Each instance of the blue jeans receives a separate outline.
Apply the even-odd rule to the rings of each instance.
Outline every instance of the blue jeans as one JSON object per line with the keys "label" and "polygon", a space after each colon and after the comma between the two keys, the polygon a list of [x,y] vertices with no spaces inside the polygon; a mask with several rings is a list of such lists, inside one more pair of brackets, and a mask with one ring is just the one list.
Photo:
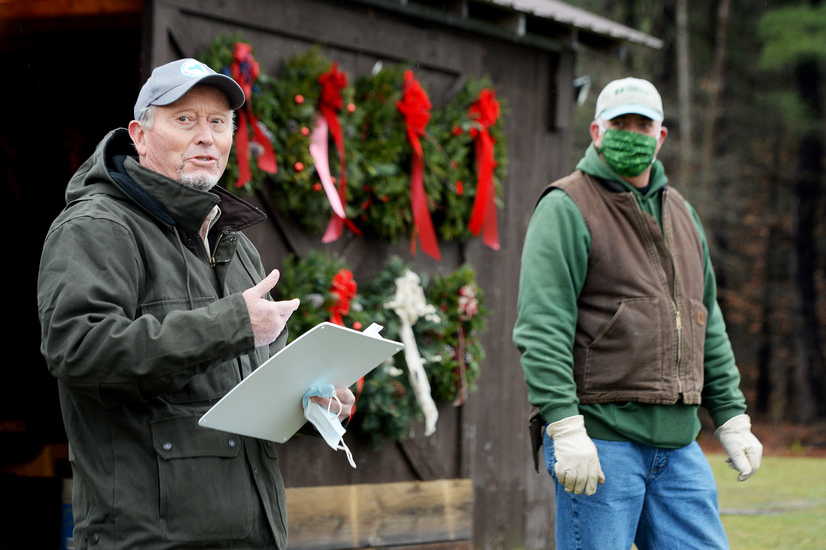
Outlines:
{"label": "blue jeans", "polygon": [[[629,550],[634,542],[640,550],[676,549],[685,550],[720,550],[730,548],[719,515],[716,484],[707,459],[696,442],[679,449],[662,449],[631,442],[594,440],[606,481],[592,496],[568,494],[560,483],[556,481],[556,550],[590,549],[595,550]],[[544,444],[546,467],[555,480],[553,442],[545,433]]]}

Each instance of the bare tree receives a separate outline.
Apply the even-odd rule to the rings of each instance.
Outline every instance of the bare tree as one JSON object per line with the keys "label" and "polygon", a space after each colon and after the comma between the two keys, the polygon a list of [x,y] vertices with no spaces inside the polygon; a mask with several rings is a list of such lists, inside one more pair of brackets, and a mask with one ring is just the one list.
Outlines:
{"label": "bare tree", "polygon": [[720,117],[722,100],[722,92],[725,86],[725,66],[727,54],[727,41],[731,4],[731,0],[720,0],[717,9],[717,17],[715,31],[714,52],[711,72],[709,76],[707,85],[709,97],[707,115],[702,143],[702,170],[705,175],[703,179],[707,184],[715,171],[712,166],[715,150],[715,139],[718,121]]}

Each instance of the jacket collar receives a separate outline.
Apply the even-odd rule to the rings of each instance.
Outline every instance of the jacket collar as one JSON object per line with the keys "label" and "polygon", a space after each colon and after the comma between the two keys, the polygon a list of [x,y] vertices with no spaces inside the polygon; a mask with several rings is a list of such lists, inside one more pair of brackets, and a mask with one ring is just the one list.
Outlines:
{"label": "jacket collar", "polygon": [[[266,220],[266,214],[258,208],[239,198],[217,185],[210,192],[193,189],[141,165],[133,154],[107,154],[105,160],[111,180],[122,191],[151,215],[163,223],[198,232],[203,222],[216,204],[220,203],[221,215],[215,226],[219,230],[239,231]],[[120,130],[110,135],[111,141],[129,139],[127,130]],[[122,151],[122,147],[107,147],[107,150]]]}

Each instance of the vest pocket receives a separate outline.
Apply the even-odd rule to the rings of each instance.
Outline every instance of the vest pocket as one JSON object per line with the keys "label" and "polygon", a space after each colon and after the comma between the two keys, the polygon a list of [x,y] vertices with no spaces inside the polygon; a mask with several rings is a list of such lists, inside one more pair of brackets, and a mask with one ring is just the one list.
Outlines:
{"label": "vest pocket", "polygon": [[685,344],[688,356],[681,368],[684,378],[684,393],[688,394],[693,392],[698,400],[704,384],[704,348],[706,331],[708,320],[708,310],[701,301],[694,299],[689,299],[688,337],[689,341]]}
{"label": "vest pocket", "polygon": [[662,387],[663,369],[662,330],[663,324],[661,301],[655,297],[624,299],[614,315],[584,351],[584,361],[576,360],[575,374],[578,390],[583,391],[604,390],[613,391],[656,391]]}
{"label": "vest pocket", "polygon": [[169,540],[187,542],[242,539],[251,530],[253,518],[250,480],[242,450],[243,442],[240,436],[197,426],[198,415],[157,420],[152,423],[153,444],[158,461],[160,522],[161,529]]}

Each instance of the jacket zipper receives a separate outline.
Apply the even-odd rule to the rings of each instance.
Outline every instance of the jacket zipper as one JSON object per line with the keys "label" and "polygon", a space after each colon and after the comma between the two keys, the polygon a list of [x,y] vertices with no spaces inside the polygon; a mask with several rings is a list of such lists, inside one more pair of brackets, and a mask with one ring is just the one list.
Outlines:
{"label": "jacket zipper", "polygon": [[[671,305],[674,316],[677,339],[677,352],[676,363],[678,392],[682,396],[683,390],[681,375],[682,343],[682,328],[681,313],[679,308],[679,304],[675,296],[669,293]],[[629,193],[633,199],[636,207],[639,218],[650,242],[653,246],[653,236],[646,222],[642,208],[638,198],[634,193]],[[658,255],[656,255],[656,264],[663,281],[667,281],[661,261]],[[671,261],[674,266],[673,254],[663,229],[663,239]],[[674,274],[674,293],[676,293],[678,272],[675,265]],[[663,217],[665,214],[665,191],[663,191],[662,197]]]}
{"label": "jacket zipper", "polygon": [[214,269],[217,264],[215,257],[218,248],[223,237],[226,234],[222,231],[217,235],[216,242],[211,255],[209,261],[210,266]]}

